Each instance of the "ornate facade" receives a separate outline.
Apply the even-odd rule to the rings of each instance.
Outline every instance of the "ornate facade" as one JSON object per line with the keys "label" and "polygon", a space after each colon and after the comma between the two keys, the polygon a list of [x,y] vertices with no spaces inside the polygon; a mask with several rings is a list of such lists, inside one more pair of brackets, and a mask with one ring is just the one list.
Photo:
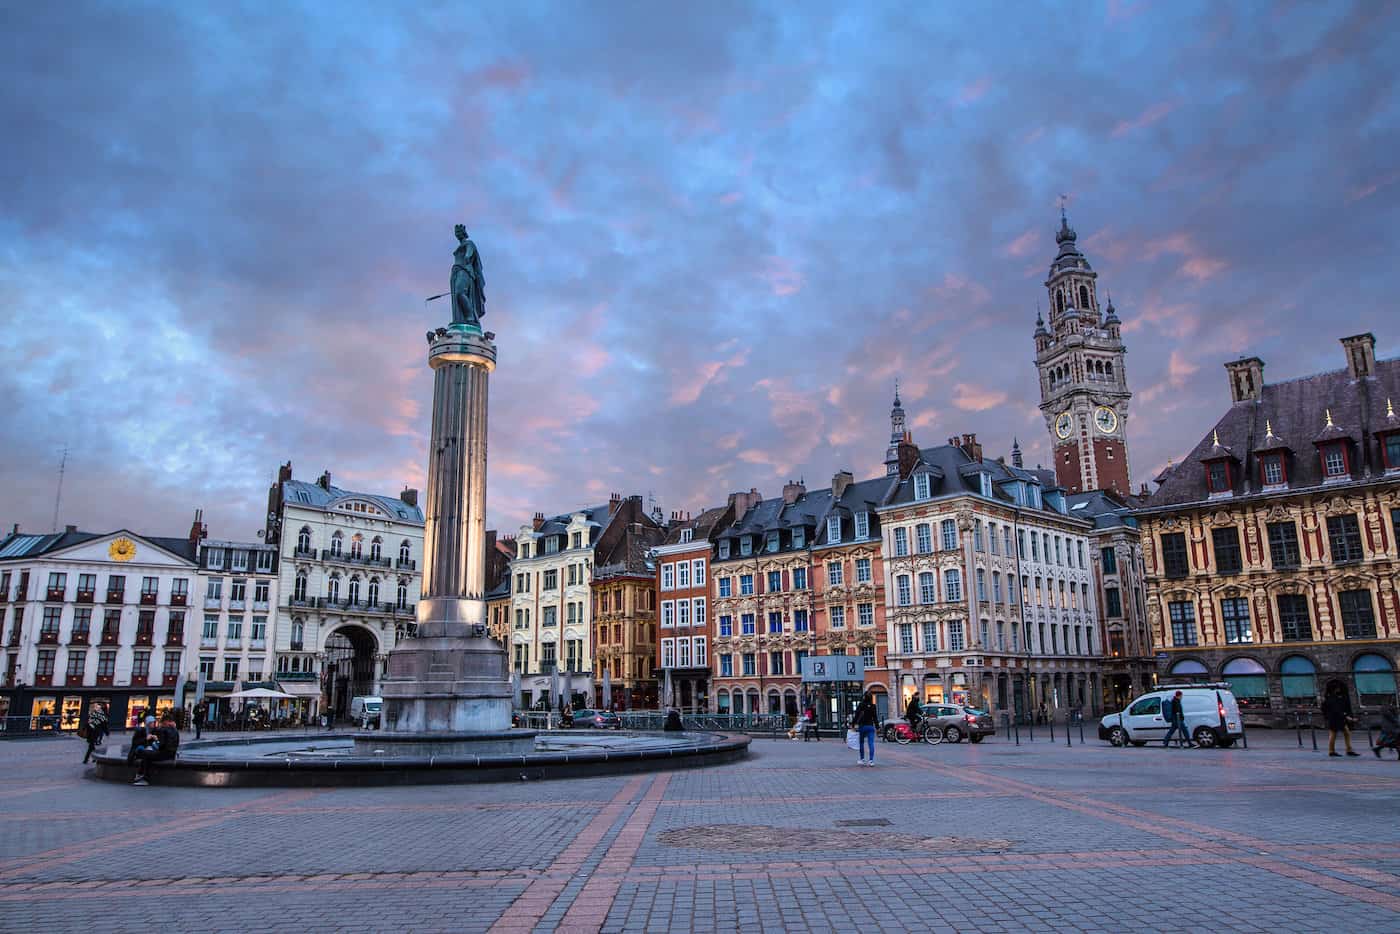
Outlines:
{"label": "ornate facade", "polygon": [[668,523],[663,542],[652,551],[656,572],[655,584],[660,602],[660,639],[656,665],[661,681],[661,702],[685,712],[710,712],[713,708],[710,685],[713,632],[714,585],[711,564],[713,557],[712,539],[717,530],[732,524],[735,515],[731,504],[706,510],[694,518],[675,514]]}
{"label": "ornate facade", "polygon": [[1396,694],[1395,669],[1400,660],[1400,608],[1395,587],[1400,558],[1395,541],[1400,514],[1400,422],[1394,403],[1400,395],[1400,360],[1375,360],[1373,336],[1365,334],[1343,340],[1346,368],[1266,386],[1261,359],[1247,358],[1226,364],[1233,404],[1185,459],[1159,476],[1159,487],[1138,514],[1143,534],[1149,620],[1161,655],[1160,674],[1173,680],[1228,680],[1250,720],[1285,724],[1295,712],[1312,711],[1330,682],[1344,685],[1360,708],[1374,708]]}

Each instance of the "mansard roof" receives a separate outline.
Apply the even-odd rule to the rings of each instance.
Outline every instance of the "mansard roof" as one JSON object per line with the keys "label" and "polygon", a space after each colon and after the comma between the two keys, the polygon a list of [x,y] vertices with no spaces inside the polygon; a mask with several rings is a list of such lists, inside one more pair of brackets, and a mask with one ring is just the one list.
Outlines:
{"label": "mansard roof", "polygon": [[691,530],[693,541],[701,542],[712,538],[729,507],[727,505],[706,509],[696,517],[668,526],[663,544],[668,545],[680,543],[683,530]]}
{"label": "mansard roof", "polygon": [[567,534],[570,523],[574,515],[580,512],[584,514],[586,523],[598,530],[605,528],[611,515],[610,505],[605,503],[600,505],[586,507],[547,518],[535,534],[540,537]]}
{"label": "mansard roof", "polygon": [[122,535],[132,536],[193,564],[197,563],[196,546],[185,538],[144,535],[125,528],[105,533],[92,533],[73,530],[57,533],[35,535],[19,532],[13,533],[0,541],[0,560],[12,560],[31,559],[79,545],[98,539]]}
{"label": "mansard roof", "polygon": [[419,507],[407,505],[401,498],[347,490],[335,486],[323,487],[319,484],[290,479],[282,481],[284,502],[296,505],[325,509],[330,509],[340,501],[357,499],[369,502],[380,508],[390,517],[401,521],[421,523],[425,520]]}
{"label": "mansard roof", "polygon": [[[1311,442],[1350,441],[1354,446],[1351,480],[1361,482],[1384,473],[1374,434],[1387,424],[1387,399],[1400,398],[1400,359],[1376,360],[1373,376],[1356,380],[1346,368],[1262,386],[1259,398],[1235,402],[1204,435],[1187,456],[1159,476],[1160,486],[1141,504],[1144,511],[1208,501],[1210,494],[1201,461],[1209,457],[1216,437],[1244,461],[1233,491],[1235,496],[1260,494],[1257,459],[1269,425],[1275,437],[1304,441],[1292,449],[1287,468],[1287,489],[1294,490],[1320,487],[1323,483],[1322,466]],[[1330,412],[1332,427],[1327,425]]]}

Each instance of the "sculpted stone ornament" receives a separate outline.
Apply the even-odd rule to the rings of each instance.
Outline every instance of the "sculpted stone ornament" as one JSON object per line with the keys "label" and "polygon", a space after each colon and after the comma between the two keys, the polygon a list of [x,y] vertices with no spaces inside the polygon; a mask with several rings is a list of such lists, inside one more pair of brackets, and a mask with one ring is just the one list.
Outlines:
{"label": "sculpted stone ornament", "polygon": [[450,282],[450,292],[452,307],[452,323],[480,329],[480,319],[485,315],[484,277],[480,256],[475,244],[469,237],[465,225],[459,224],[454,228],[458,244],[454,252],[454,261]]}

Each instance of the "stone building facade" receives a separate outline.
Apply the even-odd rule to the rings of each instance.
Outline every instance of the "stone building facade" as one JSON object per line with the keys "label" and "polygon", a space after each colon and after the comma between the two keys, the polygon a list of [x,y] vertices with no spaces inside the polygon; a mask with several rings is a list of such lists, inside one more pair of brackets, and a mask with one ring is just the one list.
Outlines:
{"label": "stone building facade", "polygon": [[1261,360],[1251,357],[1227,363],[1232,405],[1185,458],[1159,476],[1159,486],[1138,513],[1144,543],[1148,616],[1160,654],[1159,674],[1165,679],[1229,681],[1250,722],[1287,723],[1297,713],[1315,710],[1324,691],[1334,682],[1348,689],[1354,705],[1373,709],[1396,695],[1395,668],[1400,662],[1400,607],[1395,586],[1400,557],[1395,540],[1400,516],[1400,419],[1394,409],[1400,394],[1400,359],[1376,360],[1372,334],[1343,338],[1345,368],[1266,385]]}
{"label": "stone building facade", "polygon": [[195,693],[210,702],[212,719],[232,712],[226,696],[253,684],[271,687],[275,672],[272,652],[275,615],[279,602],[278,549],[276,544],[212,540],[202,535],[199,547],[199,564],[202,580],[189,648],[191,654],[190,677],[195,685]]}

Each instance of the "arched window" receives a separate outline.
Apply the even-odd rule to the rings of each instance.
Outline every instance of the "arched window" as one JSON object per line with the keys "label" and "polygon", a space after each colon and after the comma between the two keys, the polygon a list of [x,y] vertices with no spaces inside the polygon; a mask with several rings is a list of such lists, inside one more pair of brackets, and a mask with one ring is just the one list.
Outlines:
{"label": "arched window", "polygon": [[1256,708],[1269,706],[1269,698],[1267,672],[1263,665],[1254,659],[1239,657],[1229,661],[1222,667],[1222,675],[1229,684],[1241,707],[1251,707]]}
{"label": "arched window", "polygon": [[1396,691],[1396,683],[1392,665],[1385,657],[1371,652],[1357,657],[1353,665],[1353,672],[1356,688],[1361,704],[1369,706],[1381,705],[1394,698]]}
{"label": "arched window", "polygon": [[354,559],[358,559],[362,557],[362,536],[356,533],[351,540],[350,553],[350,557]]}
{"label": "arched window", "polygon": [[1105,375],[1111,378],[1113,375],[1113,367],[1111,362],[1105,362]]}
{"label": "arched window", "polygon": [[1173,677],[1194,682],[1208,680],[1208,671],[1203,664],[1194,660],[1186,659],[1177,662],[1172,666],[1170,673]]}
{"label": "arched window", "polygon": [[403,540],[399,547],[399,563],[406,566],[410,561],[411,548],[409,540]]}
{"label": "arched window", "polygon": [[307,573],[303,570],[299,570],[296,575],[294,586],[294,592],[293,597],[295,601],[304,602],[307,598],[307,586],[308,582]]}
{"label": "arched window", "polygon": [[340,588],[341,578],[338,573],[332,573],[327,584],[327,600],[331,602],[338,602],[340,595]]}
{"label": "arched window", "polygon": [[297,550],[301,552],[309,552],[311,549],[311,529],[307,526],[303,526],[298,533],[297,540]]}
{"label": "arched window", "polygon": [[717,694],[717,711],[719,715],[726,715],[731,713],[730,696],[728,691],[722,690]]}
{"label": "arched window", "polygon": [[370,555],[373,560],[378,561],[382,559],[382,538],[376,535],[371,542]]}
{"label": "arched window", "polygon": [[304,643],[304,620],[300,618],[294,618],[292,622],[291,633],[291,646],[293,650],[301,650]]}
{"label": "arched window", "polygon": [[1062,314],[1065,309],[1065,305],[1064,294],[1062,290],[1056,290],[1056,308],[1057,312]]}
{"label": "arched window", "polygon": [[368,587],[368,594],[367,598],[368,602],[371,606],[377,606],[379,602],[380,590],[380,582],[378,577],[370,579]]}
{"label": "arched window", "polygon": [[360,602],[361,580],[358,575],[352,575],[349,581],[348,594],[348,602],[352,604],[357,604]]}
{"label": "arched window", "polygon": [[407,580],[401,578],[398,582],[396,592],[396,606],[400,609],[407,609],[408,585]]}
{"label": "arched window", "polygon": [[1317,701],[1316,676],[1316,668],[1313,662],[1306,657],[1294,655],[1284,659],[1280,666],[1283,699],[1286,704],[1314,706]]}
{"label": "arched window", "polygon": [[1086,285],[1080,284],[1080,293],[1081,307],[1086,310],[1090,308],[1089,291]]}
{"label": "arched window", "polygon": [[343,536],[341,532],[337,531],[332,535],[331,542],[331,555],[339,557],[342,553]]}

